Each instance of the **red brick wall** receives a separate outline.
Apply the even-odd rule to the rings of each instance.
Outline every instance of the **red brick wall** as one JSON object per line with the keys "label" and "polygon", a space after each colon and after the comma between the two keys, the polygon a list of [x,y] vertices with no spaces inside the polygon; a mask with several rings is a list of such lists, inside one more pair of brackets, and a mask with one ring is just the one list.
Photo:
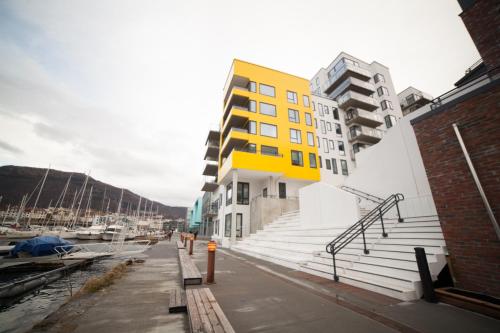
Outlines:
{"label": "red brick wall", "polygon": [[500,297],[500,244],[473,179],[452,126],[453,123],[457,123],[479,178],[496,218],[500,223],[500,84],[488,91],[417,122],[413,125],[428,177],[449,252],[453,271],[458,287],[478,292],[482,292]]}
{"label": "red brick wall", "polygon": [[496,0],[476,0],[473,6],[467,9],[460,15],[486,65],[490,69],[494,68],[500,65],[500,1]]}

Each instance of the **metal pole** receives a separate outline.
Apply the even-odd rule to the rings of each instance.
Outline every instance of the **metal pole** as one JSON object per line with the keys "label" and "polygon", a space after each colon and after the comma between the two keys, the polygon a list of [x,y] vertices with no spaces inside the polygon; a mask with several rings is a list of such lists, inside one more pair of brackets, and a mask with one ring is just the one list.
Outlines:
{"label": "metal pole", "polygon": [[333,245],[331,246],[332,252],[333,263],[334,277],[334,281],[337,282],[339,281],[339,278],[336,272],[336,267],[335,254]]}
{"label": "metal pole", "polygon": [[366,246],[365,234],[364,229],[363,223],[361,220],[361,227],[363,239],[364,247],[364,252],[365,254],[369,254],[369,251]]}
{"label": "metal pole", "polygon": [[422,284],[423,292],[424,294],[424,298],[427,302],[436,303],[437,299],[434,291],[432,279],[427,260],[426,256],[425,249],[420,247],[415,247],[414,249],[418,268]]}
{"label": "metal pole", "polygon": [[397,198],[396,199],[396,206],[398,217],[398,222],[404,222],[404,220],[405,219],[401,218],[400,211]]}
{"label": "metal pole", "polygon": [[194,240],[193,236],[192,235],[189,239],[189,255],[192,255],[193,254]]}
{"label": "metal pole", "polygon": [[491,208],[488,201],[476,172],[469,155],[462,138],[460,132],[456,123],[452,125],[466,160],[474,180],[484,204],[486,208],[487,213],[490,219],[498,239],[500,240],[500,228]]}
{"label": "metal pole", "polygon": [[388,236],[386,232],[385,231],[384,223],[383,218],[382,212],[380,208],[379,210],[379,214],[381,222],[382,228],[382,232],[383,230],[382,235],[383,237],[387,237]]}

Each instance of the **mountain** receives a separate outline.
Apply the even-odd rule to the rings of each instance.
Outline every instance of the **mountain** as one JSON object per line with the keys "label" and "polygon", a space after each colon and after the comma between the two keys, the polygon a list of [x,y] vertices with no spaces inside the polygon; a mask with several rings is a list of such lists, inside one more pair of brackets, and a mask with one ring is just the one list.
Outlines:
{"label": "mountain", "polygon": [[[26,208],[33,207],[39,189],[35,190],[45,175],[46,169],[10,165],[0,167],[0,196],[4,197],[0,203],[0,208],[5,209],[7,205],[18,206],[25,194],[32,195]],[[37,207],[46,208],[52,200],[52,207],[60,197],[71,174],[71,180],[66,195],[63,202],[63,207],[70,207],[74,200],[76,192],[81,192],[85,179],[86,175],[81,173],[73,173],[60,171],[51,169],[47,177],[44,187],[37,205]],[[88,201],[90,189],[92,187],[92,195],[90,205],[91,209],[100,210],[105,210],[109,200],[109,212],[116,212],[121,194],[121,188],[110,185],[89,177],[81,207],[85,209]],[[187,209],[186,207],[174,207],[165,205],[155,201],[153,204],[153,212],[156,212],[158,206],[158,213],[163,215],[167,218],[185,218]],[[139,195],[124,189],[122,203],[122,213],[128,209],[136,211],[139,200]],[[141,210],[145,210],[145,198],[142,198],[141,205]],[[151,200],[147,199],[147,211],[150,211]],[[77,205],[80,198],[78,195],[75,205]]]}

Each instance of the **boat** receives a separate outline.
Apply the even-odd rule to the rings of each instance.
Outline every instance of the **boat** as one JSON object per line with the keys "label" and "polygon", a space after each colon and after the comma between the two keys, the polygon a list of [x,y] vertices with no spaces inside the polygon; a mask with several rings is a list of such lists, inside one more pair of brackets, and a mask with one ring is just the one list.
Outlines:
{"label": "boat", "polygon": [[78,231],[76,235],[77,239],[84,240],[98,240],[102,239],[102,236],[107,226],[103,225],[93,225],[89,227],[89,228]]}
{"label": "boat", "polygon": [[12,257],[27,256],[37,257],[42,256],[46,256],[58,254],[57,248],[64,248],[67,252],[73,247],[73,243],[70,242],[62,238],[55,236],[39,236],[31,239],[22,241],[16,244],[14,248],[10,252]]}
{"label": "boat", "polygon": [[102,234],[102,239],[108,241],[117,240],[119,239],[121,234],[124,227],[124,226],[116,224],[112,224],[107,227]]}

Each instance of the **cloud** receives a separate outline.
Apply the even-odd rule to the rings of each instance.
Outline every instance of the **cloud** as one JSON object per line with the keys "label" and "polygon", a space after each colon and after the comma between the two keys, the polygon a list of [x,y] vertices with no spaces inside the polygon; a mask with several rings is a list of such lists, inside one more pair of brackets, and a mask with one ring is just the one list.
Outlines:
{"label": "cloud", "polygon": [[22,150],[8,143],[4,142],[0,140],[0,149],[2,149],[11,153],[16,154],[22,154],[23,152]]}

